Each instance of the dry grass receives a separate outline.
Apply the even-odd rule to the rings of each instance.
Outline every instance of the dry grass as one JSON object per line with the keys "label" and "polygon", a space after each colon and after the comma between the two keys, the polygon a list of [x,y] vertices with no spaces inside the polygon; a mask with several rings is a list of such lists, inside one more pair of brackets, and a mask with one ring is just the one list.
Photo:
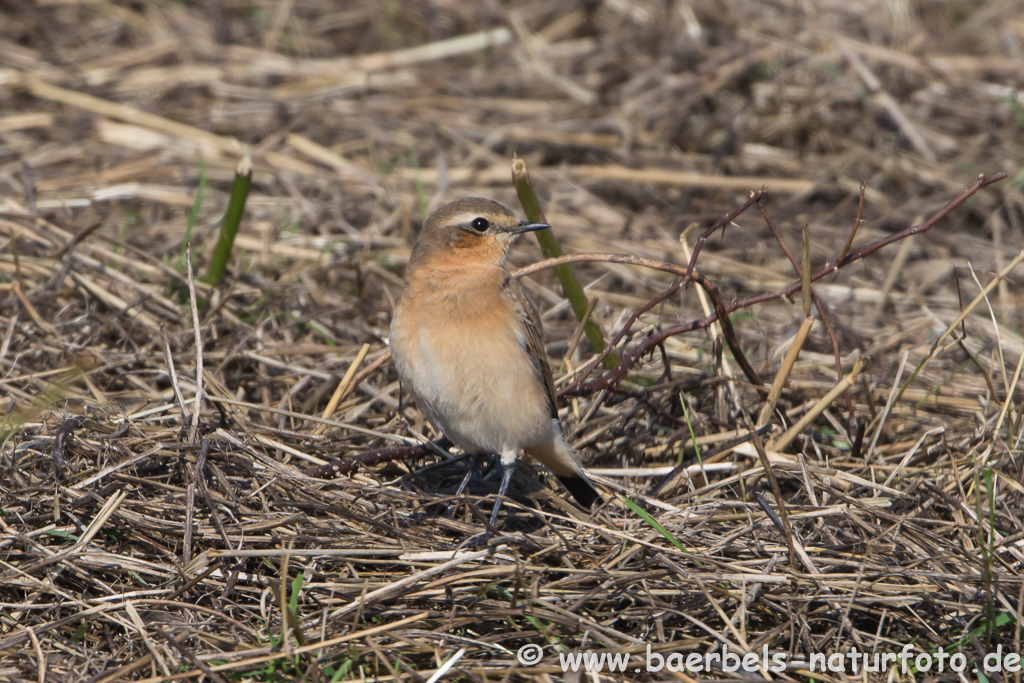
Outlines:
{"label": "dry grass", "polygon": [[[960,650],[973,665],[989,650],[1019,651],[1024,569],[1019,371],[1022,292],[1011,267],[1024,235],[1020,161],[1024,156],[1024,1],[627,1],[509,3],[264,1],[197,4],[0,0],[0,406],[5,414],[0,463],[0,680],[424,680],[457,655],[445,680],[559,680],[558,651],[705,652],[713,648],[789,654]],[[610,252],[684,264],[695,238],[678,239],[691,222],[705,228],[766,184],[769,213],[799,263],[801,228],[808,225],[812,269],[839,255],[858,211],[858,187],[868,183],[857,247],[931,216],[983,173],[1010,178],[981,190],[926,234],[898,242],[813,284],[837,343],[844,373],[861,372],[848,396],[814,408],[838,382],[831,341],[820,321],[807,325],[799,355],[787,356],[804,318],[799,298],[762,303],[733,316],[739,343],[767,385],[785,368],[766,452],[747,433],[765,404],[712,328],[671,336],[608,390],[568,392],[562,421],[608,495],[608,503],[588,518],[537,468],[521,466],[499,540],[453,557],[458,544],[480,532],[497,484],[491,474],[461,500],[451,498],[463,470],[438,456],[373,464],[331,481],[309,475],[330,460],[433,436],[381,357],[409,246],[425,214],[455,196],[483,195],[516,205],[509,170],[513,154],[525,159],[565,252]],[[696,265],[728,302],[789,286],[795,272],[755,208],[706,243]],[[575,265],[607,338],[619,334],[628,315],[672,284],[668,274],[616,263]],[[226,288],[197,287],[198,313],[190,304],[183,245],[190,238],[197,273],[204,274],[236,163],[244,152],[254,159],[253,187]],[[563,389],[593,354],[585,340],[565,359],[577,325],[548,269],[525,281],[545,313],[547,347]],[[708,305],[691,285],[641,316],[618,347],[625,354],[652,332],[702,318]],[[642,656],[608,680],[685,680],[735,677],[723,671],[636,673]],[[516,661],[518,647],[544,645],[544,659],[530,667]],[[205,393],[196,441],[188,439],[198,386]],[[939,337],[984,287],[987,291],[950,337]],[[533,243],[515,249],[520,266],[540,258]],[[637,500],[663,531],[615,497]],[[770,676],[804,679],[805,666]],[[790,534],[766,512],[785,513]]]}

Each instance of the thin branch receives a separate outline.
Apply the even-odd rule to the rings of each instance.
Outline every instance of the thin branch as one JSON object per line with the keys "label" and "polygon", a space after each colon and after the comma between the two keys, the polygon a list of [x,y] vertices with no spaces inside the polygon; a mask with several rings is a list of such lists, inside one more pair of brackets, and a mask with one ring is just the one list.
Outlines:
{"label": "thin branch", "polygon": [[[841,354],[836,336],[820,300],[811,288],[809,231],[805,225],[802,232],[802,243],[801,264],[798,263],[762,203],[758,201],[757,206],[768,227],[775,237],[777,242],[788,258],[800,280],[800,286],[803,291],[805,315],[809,314],[809,308],[812,303],[816,308],[831,342],[838,381],[843,378]],[[854,418],[854,410],[851,398],[847,392],[844,396],[847,409],[847,418],[851,425]],[[850,235],[851,241],[855,230]]]}
{"label": "thin branch", "polygon": [[[709,316],[659,331],[646,338],[633,349],[625,352],[617,368],[599,379],[588,382],[583,381],[593,370],[597,363],[592,362],[581,371],[574,383],[562,390],[561,395],[575,389],[577,393],[585,393],[607,387],[625,375],[634,364],[650,350],[669,337],[705,328],[714,323],[718,317],[716,313]],[[948,203],[925,222],[908,228],[870,243],[840,259],[830,261],[813,273],[809,279],[813,282],[819,280],[838,269],[863,258],[896,241],[925,232],[981,189],[1006,178],[1006,173],[999,173],[991,177],[980,176],[977,182]],[[586,261],[619,263],[645,266],[679,275],[680,267],[676,265],[633,256],[610,254],[581,253],[547,260],[517,271],[516,276],[533,273],[563,263]],[[802,280],[797,280],[781,289],[736,300],[725,308],[728,313],[760,303],[776,300],[793,294],[802,287]],[[635,320],[632,315],[626,325],[631,325]],[[757,201],[747,201],[744,206],[749,206]],[[625,332],[620,332],[616,339],[621,339]]]}
{"label": "thin branch", "polygon": [[704,243],[708,237],[721,228],[729,224],[754,204],[759,202],[765,195],[767,191],[763,189],[752,193],[746,202],[728,214],[724,216],[700,235],[695,243],[691,257],[685,273],[687,279],[690,279],[697,260]]}
{"label": "thin branch", "polygon": [[326,464],[306,469],[303,474],[310,477],[321,479],[331,479],[341,477],[354,471],[361,466],[367,466],[397,460],[407,460],[420,458],[440,450],[446,450],[453,445],[448,439],[442,438],[437,441],[413,446],[391,446],[334,460]]}
{"label": "thin branch", "polygon": [[862,181],[860,186],[857,215],[846,242],[837,260],[839,263],[843,260],[849,252],[856,234],[862,222],[863,211],[866,186],[866,182]]}

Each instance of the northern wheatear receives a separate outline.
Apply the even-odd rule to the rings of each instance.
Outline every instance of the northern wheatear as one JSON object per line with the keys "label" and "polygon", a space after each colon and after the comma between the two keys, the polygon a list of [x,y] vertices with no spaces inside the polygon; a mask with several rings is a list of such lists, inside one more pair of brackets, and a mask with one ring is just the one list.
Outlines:
{"label": "northern wheatear", "polygon": [[464,198],[445,205],[428,218],[413,249],[406,273],[407,285],[394,310],[389,344],[398,374],[422,413],[449,439],[469,454],[498,454],[503,471],[499,493],[490,520],[493,528],[518,455],[523,451],[551,469],[583,508],[588,509],[600,497],[583,471],[575,452],[565,441],[558,418],[553,380],[543,345],[541,321],[536,308],[522,286],[505,268],[509,248],[518,234],[551,227],[546,224],[517,221],[513,213],[497,202],[480,198]]}

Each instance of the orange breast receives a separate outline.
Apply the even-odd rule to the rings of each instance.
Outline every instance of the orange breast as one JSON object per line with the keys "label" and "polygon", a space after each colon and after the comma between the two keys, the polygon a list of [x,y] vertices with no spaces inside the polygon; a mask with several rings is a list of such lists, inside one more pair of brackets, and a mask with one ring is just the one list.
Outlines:
{"label": "orange breast", "polygon": [[501,286],[507,274],[502,268],[422,268],[410,277],[409,286],[396,308],[390,344],[400,375],[424,413],[447,436],[464,449],[497,452],[509,448],[520,448],[552,438],[553,428],[547,404],[546,388],[530,357],[514,307],[505,297]]}

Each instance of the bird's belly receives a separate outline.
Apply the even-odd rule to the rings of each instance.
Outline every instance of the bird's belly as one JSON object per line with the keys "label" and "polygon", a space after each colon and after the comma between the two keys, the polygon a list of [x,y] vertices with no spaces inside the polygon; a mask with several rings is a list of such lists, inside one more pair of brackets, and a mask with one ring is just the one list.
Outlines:
{"label": "bird's belly", "polygon": [[399,373],[419,407],[433,424],[458,446],[469,452],[499,452],[549,442],[555,437],[544,383],[535,370],[529,354],[511,330],[508,335],[478,335],[463,333],[481,327],[463,323],[427,331],[422,327],[410,334],[392,336],[392,350]]}

